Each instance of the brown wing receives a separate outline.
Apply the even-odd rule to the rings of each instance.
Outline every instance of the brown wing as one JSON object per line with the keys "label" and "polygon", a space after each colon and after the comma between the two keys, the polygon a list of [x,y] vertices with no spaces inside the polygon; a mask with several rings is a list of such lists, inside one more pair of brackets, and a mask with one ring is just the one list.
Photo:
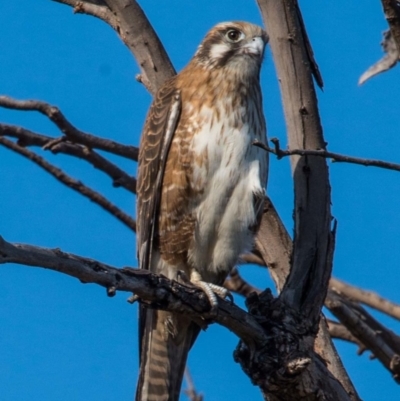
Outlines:
{"label": "brown wing", "polygon": [[158,218],[161,193],[161,187],[167,158],[170,145],[180,116],[181,106],[180,93],[175,86],[175,77],[166,82],[158,92],[152,104],[147,117],[141,139],[139,154],[138,176],[137,189],[137,251],[140,268],[149,269],[154,236],[155,224]]}

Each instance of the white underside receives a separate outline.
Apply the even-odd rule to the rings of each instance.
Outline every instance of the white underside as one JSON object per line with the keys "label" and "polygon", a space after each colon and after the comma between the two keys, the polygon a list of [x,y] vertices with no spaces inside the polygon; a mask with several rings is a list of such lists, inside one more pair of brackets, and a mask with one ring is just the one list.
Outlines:
{"label": "white underside", "polygon": [[[195,247],[189,255],[189,259],[199,272],[205,281],[213,282],[216,273],[223,272],[228,273],[237,262],[239,255],[252,247],[253,239],[253,234],[249,229],[255,222],[255,214],[253,202],[253,194],[265,191],[267,172],[267,156],[266,152],[252,145],[256,135],[246,123],[240,129],[233,127],[233,116],[220,118],[225,122],[224,128],[221,122],[215,122],[211,125],[212,112],[204,106],[201,115],[205,118],[200,131],[195,134],[193,145],[194,154],[201,154],[206,148],[208,156],[208,165],[195,166],[193,173],[193,182],[198,182],[206,188],[198,204],[194,205],[197,219],[195,234]],[[246,110],[238,110],[235,118],[244,114]],[[261,140],[266,134],[258,132],[257,138]],[[255,125],[259,127],[264,125],[258,121]]]}

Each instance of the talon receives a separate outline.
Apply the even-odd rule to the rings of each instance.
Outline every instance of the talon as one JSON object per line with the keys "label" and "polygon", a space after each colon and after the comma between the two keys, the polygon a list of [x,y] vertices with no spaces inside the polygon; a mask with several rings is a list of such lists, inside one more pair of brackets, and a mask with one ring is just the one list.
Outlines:
{"label": "talon", "polygon": [[209,284],[209,285],[213,292],[219,296],[224,299],[228,296],[229,292],[225,287],[223,287],[210,283]]}
{"label": "talon", "polygon": [[180,279],[183,283],[190,284],[191,282],[186,273],[182,270],[178,270],[177,273],[177,277],[178,281]]}
{"label": "talon", "polygon": [[194,284],[203,290],[209,301],[211,306],[210,313],[211,316],[214,317],[217,315],[218,309],[218,301],[216,296],[211,286],[212,284],[207,283],[203,281],[198,281],[194,283]]}
{"label": "talon", "polygon": [[215,318],[218,312],[218,302],[217,295],[223,299],[228,298],[233,304],[233,297],[231,293],[225,288],[212,283],[208,283],[203,281],[201,276],[197,270],[193,270],[190,277],[191,283],[203,290],[209,301],[211,306],[210,314],[212,318]]}

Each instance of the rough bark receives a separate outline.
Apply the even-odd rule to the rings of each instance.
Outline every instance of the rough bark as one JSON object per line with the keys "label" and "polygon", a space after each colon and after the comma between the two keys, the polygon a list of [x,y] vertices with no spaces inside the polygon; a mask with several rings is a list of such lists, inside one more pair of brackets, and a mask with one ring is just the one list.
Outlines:
{"label": "rough bark", "polygon": [[[261,320],[264,328],[273,333],[265,349],[265,360],[256,360],[239,344],[235,356],[254,383],[259,385],[265,398],[272,400],[343,400],[358,399],[350,383],[346,392],[341,384],[322,363],[313,350],[314,341],[318,330],[320,313],[326,293],[331,270],[334,244],[334,235],[330,230],[331,219],[330,210],[330,192],[328,172],[325,160],[309,156],[293,156],[291,160],[295,194],[295,228],[290,272],[279,297],[274,300],[267,292],[248,298],[249,311]],[[324,149],[325,145],[318,113],[317,101],[312,79],[315,61],[310,59],[310,44],[306,36],[297,2],[289,0],[284,1],[259,0],[259,4],[270,38],[271,47],[280,85],[288,134],[289,147],[297,149]],[[277,230],[274,246],[278,251],[269,262],[274,264],[271,270],[277,277],[284,276],[284,271],[276,271],[277,264],[287,263],[289,251],[280,246],[279,241],[286,236],[275,220],[271,219]],[[262,224],[256,245],[261,248],[266,228]]]}
{"label": "rough bark", "polygon": [[[292,243],[291,239],[270,199],[266,198],[261,226],[256,239],[255,253],[260,256],[268,268],[279,292],[283,287],[290,270]],[[348,394],[351,400],[355,401],[359,400],[356,390],[345,370],[334,345],[328,333],[328,329],[325,318],[321,318],[319,325],[319,329],[314,346],[315,351],[326,363],[329,370],[343,386]]]}

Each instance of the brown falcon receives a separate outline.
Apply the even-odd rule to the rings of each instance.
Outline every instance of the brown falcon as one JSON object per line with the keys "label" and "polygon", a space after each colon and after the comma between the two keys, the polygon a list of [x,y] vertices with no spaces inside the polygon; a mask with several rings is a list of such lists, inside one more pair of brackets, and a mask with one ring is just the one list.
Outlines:
{"label": "brown falcon", "polygon": [[[166,82],[157,93],[147,117],[141,140],[139,158],[137,204],[137,245],[140,267],[176,279],[178,271],[183,271],[192,282],[205,290],[213,305],[221,284],[242,253],[251,249],[254,235],[260,220],[267,177],[267,152],[251,144],[256,140],[266,143],[266,131],[259,77],[267,35],[260,27],[244,22],[219,23],[208,33],[190,62],[179,74]],[[199,327],[185,317],[168,312],[151,310],[140,306],[140,370],[136,401],[178,401],[188,352],[199,332]]]}

